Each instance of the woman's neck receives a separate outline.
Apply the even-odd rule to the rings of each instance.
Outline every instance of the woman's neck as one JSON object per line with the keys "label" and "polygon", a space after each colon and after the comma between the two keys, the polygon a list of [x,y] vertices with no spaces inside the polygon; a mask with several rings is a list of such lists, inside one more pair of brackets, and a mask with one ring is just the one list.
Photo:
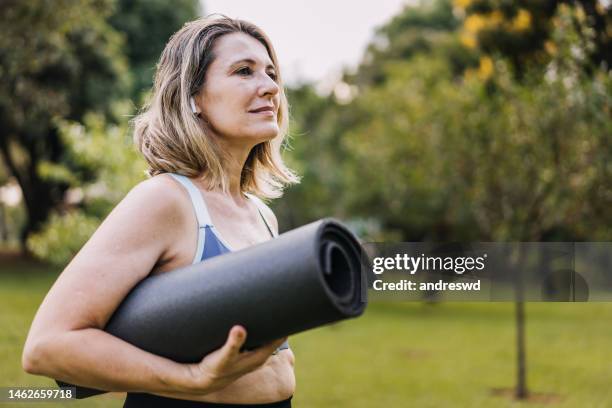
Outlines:
{"label": "woman's neck", "polygon": [[242,172],[245,164],[251,151],[254,146],[248,146],[243,143],[239,144],[232,144],[221,142],[221,147],[225,154],[224,160],[221,164],[225,174],[229,183],[228,190],[224,192],[220,185],[214,186],[211,185],[205,186],[206,190],[231,196],[235,203],[245,203],[245,197],[241,188]]}

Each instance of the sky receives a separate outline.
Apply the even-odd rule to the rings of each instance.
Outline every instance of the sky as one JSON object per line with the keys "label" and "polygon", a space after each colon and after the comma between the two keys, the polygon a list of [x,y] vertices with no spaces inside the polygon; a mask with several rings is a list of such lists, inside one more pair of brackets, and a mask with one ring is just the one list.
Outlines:
{"label": "sky", "polygon": [[221,13],[231,17],[247,20],[259,26],[270,38],[275,48],[280,64],[284,80],[288,86],[306,81],[317,83],[322,92],[333,87],[344,67],[355,67],[359,62],[367,45],[373,37],[375,28],[383,24],[400,11],[409,0],[377,0],[373,2],[349,0],[265,0],[261,1],[245,0],[202,0],[205,14]]}

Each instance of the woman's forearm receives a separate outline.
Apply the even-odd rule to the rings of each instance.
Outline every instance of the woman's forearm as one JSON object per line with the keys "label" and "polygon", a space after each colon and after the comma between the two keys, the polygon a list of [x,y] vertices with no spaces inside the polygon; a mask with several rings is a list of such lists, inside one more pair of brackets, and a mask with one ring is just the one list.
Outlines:
{"label": "woman's forearm", "polygon": [[92,388],[110,391],[145,392],[154,393],[192,393],[191,382],[192,378],[188,365],[178,363],[142,350],[99,329],[90,328],[81,330],[65,332],[46,339],[40,340],[31,345],[26,344],[23,360],[24,367],[29,373],[46,376],[70,383]]}

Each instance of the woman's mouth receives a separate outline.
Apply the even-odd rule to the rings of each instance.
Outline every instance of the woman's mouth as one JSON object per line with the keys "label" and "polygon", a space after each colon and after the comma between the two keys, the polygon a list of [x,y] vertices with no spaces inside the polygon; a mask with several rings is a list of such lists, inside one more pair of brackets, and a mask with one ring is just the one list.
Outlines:
{"label": "woman's mouth", "polygon": [[249,113],[260,114],[260,115],[269,116],[273,116],[275,115],[274,108],[271,106],[265,106],[250,110],[249,109]]}

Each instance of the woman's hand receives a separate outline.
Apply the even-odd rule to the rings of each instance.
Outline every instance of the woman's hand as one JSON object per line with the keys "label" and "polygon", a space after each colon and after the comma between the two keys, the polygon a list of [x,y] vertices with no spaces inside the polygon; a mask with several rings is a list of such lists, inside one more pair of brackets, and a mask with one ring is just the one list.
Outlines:
{"label": "woman's hand", "polygon": [[188,365],[193,381],[191,388],[193,393],[209,393],[224,388],[242,376],[262,366],[279,346],[286,341],[287,337],[270,342],[254,350],[241,352],[240,350],[246,340],[246,330],[241,326],[234,326],[230,331],[225,344],[219,349],[207,355],[198,363]]}

